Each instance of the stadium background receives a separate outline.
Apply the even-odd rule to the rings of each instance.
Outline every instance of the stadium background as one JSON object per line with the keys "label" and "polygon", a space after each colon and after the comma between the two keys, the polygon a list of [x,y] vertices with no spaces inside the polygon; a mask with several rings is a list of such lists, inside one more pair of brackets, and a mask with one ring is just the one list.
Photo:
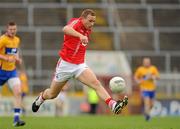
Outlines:
{"label": "stadium background", "polygon": [[[18,34],[21,38],[22,43],[21,48],[27,74],[29,81],[29,93],[26,99],[28,113],[31,115],[31,103],[35,96],[42,90],[49,86],[58,57],[58,51],[62,44],[63,40],[63,34],[61,29],[71,17],[78,17],[83,8],[91,8],[95,10],[97,14],[97,19],[93,34],[88,48],[89,52],[89,61],[94,69],[99,78],[108,90],[108,82],[111,77],[115,75],[123,76],[127,80],[128,86],[128,93],[130,97],[129,107],[122,114],[137,114],[141,113],[141,101],[138,87],[135,87],[132,79],[132,75],[136,67],[141,64],[141,60],[143,56],[147,56],[151,57],[153,63],[157,66],[161,73],[161,78],[158,82],[157,93],[157,115],[180,115],[180,46],[180,0],[0,0],[0,14],[1,18],[0,23],[0,29],[2,34],[4,32],[6,23],[11,20],[16,21],[18,25]],[[67,115],[79,114],[83,113],[79,106],[85,101],[82,84],[74,80],[71,80],[71,85],[68,90],[68,100],[73,108],[73,111],[68,110]],[[12,105],[11,98],[5,89],[2,94],[0,113],[3,115],[10,115],[11,113]],[[50,115],[54,116],[56,110],[54,106],[49,106],[49,103],[54,103],[53,101],[46,103],[38,115]],[[101,101],[98,113],[103,114],[109,113]],[[111,66],[108,71],[103,69],[111,63]],[[109,60],[105,60],[108,56]]]}

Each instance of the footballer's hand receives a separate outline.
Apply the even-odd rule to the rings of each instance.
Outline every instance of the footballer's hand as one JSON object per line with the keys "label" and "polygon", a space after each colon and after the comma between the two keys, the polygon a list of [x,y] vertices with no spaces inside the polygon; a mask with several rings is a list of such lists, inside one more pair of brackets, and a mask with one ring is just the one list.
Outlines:
{"label": "footballer's hand", "polygon": [[21,64],[22,63],[22,59],[17,56],[16,57],[15,55],[16,63]]}
{"label": "footballer's hand", "polygon": [[88,37],[83,35],[81,35],[80,37],[80,41],[83,42],[81,43],[87,45],[88,41]]}
{"label": "footballer's hand", "polygon": [[12,62],[16,62],[16,60],[15,56],[7,56],[7,60],[5,61]]}
{"label": "footballer's hand", "polygon": [[138,85],[142,83],[144,80],[143,78],[139,79],[138,78],[137,83]]}

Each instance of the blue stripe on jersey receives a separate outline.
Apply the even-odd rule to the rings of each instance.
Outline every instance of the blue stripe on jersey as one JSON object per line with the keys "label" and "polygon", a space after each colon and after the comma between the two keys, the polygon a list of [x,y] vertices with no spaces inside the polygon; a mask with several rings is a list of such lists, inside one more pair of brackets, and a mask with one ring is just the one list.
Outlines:
{"label": "blue stripe on jersey", "polygon": [[5,54],[16,54],[18,50],[17,48],[5,48]]}

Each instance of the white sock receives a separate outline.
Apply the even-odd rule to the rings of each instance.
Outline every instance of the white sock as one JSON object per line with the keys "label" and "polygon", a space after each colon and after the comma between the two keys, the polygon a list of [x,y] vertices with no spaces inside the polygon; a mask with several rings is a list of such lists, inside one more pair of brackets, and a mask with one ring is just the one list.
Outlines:
{"label": "white sock", "polygon": [[40,106],[44,101],[44,98],[43,100],[42,96],[41,94],[36,102],[36,105]]}
{"label": "white sock", "polygon": [[117,102],[114,100],[110,100],[109,104],[108,105],[113,112],[115,106]]}
{"label": "white sock", "polygon": [[114,110],[115,106],[117,103],[118,102],[114,102],[112,105],[111,110],[113,111]]}

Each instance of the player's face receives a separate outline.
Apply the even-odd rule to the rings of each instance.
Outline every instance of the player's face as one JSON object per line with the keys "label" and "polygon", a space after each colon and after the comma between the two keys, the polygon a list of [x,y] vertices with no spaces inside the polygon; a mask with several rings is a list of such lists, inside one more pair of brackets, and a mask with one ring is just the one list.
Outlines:
{"label": "player's face", "polygon": [[96,16],[89,15],[85,18],[83,18],[83,23],[86,29],[90,29],[94,26],[96,18]]}
{"label": "player's face", "polygon": [[8,36],[11,36],[12,37],[16,35],[17,30],[17,26],[15,25],[11,26],[8,26],[7,28],[7,32]]}
{"label": "player's face", "polygon": [[151,60],[149,58],[145,58],[143,61],[143,66],[148,67],[151,65]]}

